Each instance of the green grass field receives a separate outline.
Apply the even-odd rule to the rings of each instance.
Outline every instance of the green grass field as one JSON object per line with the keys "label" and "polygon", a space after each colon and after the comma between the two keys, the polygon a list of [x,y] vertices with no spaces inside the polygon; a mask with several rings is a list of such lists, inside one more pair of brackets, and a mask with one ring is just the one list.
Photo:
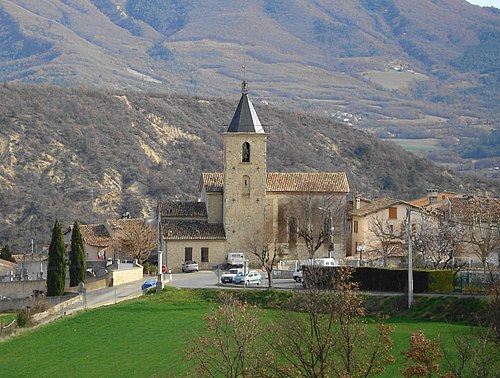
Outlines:
{"label": "green grass field", "polygon": [[16,314],[14,313],[0,313],[0,322],[2,322],[4,324],[9,324],[16,318]]}
{"label": "green grass field", "polygon": [[[174,290],[165,291],[159,295],[148,295],[134,300],[103,308],[85,311],[37,328],[12,339],[0,343],[0,372],[3,377],[111,377],[115,376],[140,377],[172,377],[189,376],[192,366],[186,358],[186,351],[194,336],[203,330],[203,317],[213,302],[213,292],[206,291]],[[387,370],[386,377],[400,376],[401,364],[403,360],[400,351],[407,349],[410,334],[418,330],[423,330],[430,339],[439,336],[443,343],[449,343],[452,332],[461,332],[468,327],[464,325],[454,325],[441,322],[430,322],[390,319],[390,323],[395,326],[394,339],[395,346],[393,355],[399,360]],[[275,312],[271,316],[279,316],[279,310],[265,310]]]}

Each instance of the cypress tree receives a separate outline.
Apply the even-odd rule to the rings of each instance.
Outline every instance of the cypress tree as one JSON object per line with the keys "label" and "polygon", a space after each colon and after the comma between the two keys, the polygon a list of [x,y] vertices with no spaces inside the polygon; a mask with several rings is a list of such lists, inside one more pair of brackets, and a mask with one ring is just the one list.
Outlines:
{"label": "cypress tree", "polygon": [[47,296],[60,296],[64,294],[66,275],[65,245],[60,223],[56,219],[53,229],[52,238],[49,250],[48,268],[47,277]]}
{"label": "cypress tree", "polygon": [[74,223],[71,241],[70,258],[69,272],[70,274],[70,286],[77,286],[81,282],[85,282],[86,274],[86,265],[84,248],[83,241],[80,230],[79,225],[76,220]]}
{"label": "cypress tree", "polygon": [[12,262],[16,262],[14,258],[12,256],[9,245],[5,245],[0,251],[0,259],[1,259]]}

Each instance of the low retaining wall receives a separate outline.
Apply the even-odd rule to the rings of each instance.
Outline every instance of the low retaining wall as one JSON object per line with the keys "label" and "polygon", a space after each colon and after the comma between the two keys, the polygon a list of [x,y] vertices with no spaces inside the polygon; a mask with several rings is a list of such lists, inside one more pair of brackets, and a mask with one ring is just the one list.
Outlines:
{"label": "low retaining wall", "polygon": [[15,299],[25,298],[33,295],[35,290],[43,292],[46,292],[46,280],[31,280],[29,281],[20,281],[4,282],[0,282],[0,298],[5,297]]}
{"label": "low retaining wall", "polygon": [[[63,296],[33,298],[20,298],[16,299],[4,300],[0,301],[0,311],[16,310],[20,309],[24,309],[28,307],[35,309],[34,308],[40,305],[44,305],[50,308],[49,312],[54,308],[60,309],[81,300],[78,294],[74,293],[68,293]],[[32,316],[39,315],[36,314]]]}

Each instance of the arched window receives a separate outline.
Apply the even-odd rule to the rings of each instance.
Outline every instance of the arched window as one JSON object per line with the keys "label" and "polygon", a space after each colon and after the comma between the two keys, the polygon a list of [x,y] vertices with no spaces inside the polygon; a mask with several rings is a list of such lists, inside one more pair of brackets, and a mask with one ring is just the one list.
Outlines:
{"label": "arched window", "polygon": [[242,162],[250,162],[250,145],[248,142],[244,142],[242,146]]}
{"label": "arched window", "polygon": [[250,195],[250,177],[246,175],[242,177],[242,194],[247,196]]}

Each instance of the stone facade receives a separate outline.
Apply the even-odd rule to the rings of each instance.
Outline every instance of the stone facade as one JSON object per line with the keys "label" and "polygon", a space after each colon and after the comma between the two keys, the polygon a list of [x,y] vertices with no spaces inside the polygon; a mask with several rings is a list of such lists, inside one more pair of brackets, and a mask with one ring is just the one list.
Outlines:
{"label": "stone facade", "polygon": [[[258,259],[251,251],[266,246],[272,253],[277,252],[278,260],[309,258],[306,244],[297,236],[299,227],[310,229],[313,235],[325,235],[325,225],[329,223],[331,243],[325,242],[315,253],[315,257],[331,255],[339,260],[345,258],[345,210],[349,188],[346,173],[267,173],[267,145],[268,133],[264,130],[248,96],[247,87],[244,81],[241,99],[229,126],[224,135],[224,171],[220,173],[203,173],[199,183],[200,197],[198,203],[160,203],[159,208],[163,241],[162,250],[166,251],[166,262],[170,269],[178,270],[185,259],[193,259],[199,263],[201,269],[214,267],[223,263],[227,252],[243,252],[252,266],[257,267]],[[202,262],[201,248],[208,248],[208,260]],[[190,253],[186,254],[186,248],[190,248]]]}

